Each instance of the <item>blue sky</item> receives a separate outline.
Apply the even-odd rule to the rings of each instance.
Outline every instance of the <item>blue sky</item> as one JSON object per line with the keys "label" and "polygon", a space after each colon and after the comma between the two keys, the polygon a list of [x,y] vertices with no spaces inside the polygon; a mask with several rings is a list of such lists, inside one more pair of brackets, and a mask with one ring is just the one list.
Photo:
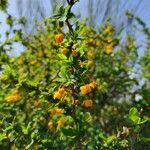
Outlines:
{"label": "blue sky", "polygon": [[[142,2],[140,6],[139,7],[138,11],[134,10],[134,8],[139,0],[119,0],[122,1],[122,5],[125,1],[129,1],[129,3],[126,7],[126,9],[128,9],[134,12],[147,23],[148,27],[150,27],[150,10],[149,12],[150,6],[150,0],[141,0]],[[87,17],[88,19],[87,6],[87,0],[80,0],[73,9],[76,13],[81,13],[82,17],[83,18]],[[16,2],[19,0],[9,0],[9,12],[14,16],[18,17],[18,13],[16,7]],[[43,8],[45,11],[46,16],[50,14],[51,10],[48,8],[51,8],[49,0],[37,0],[40,1],[42,5],[43,3]],[[0,34],[3,35],[4,33],[8,28],[6,24],[4,23],[5,21],[5,15],[2,13],[0,13],[0,21],[2,21],[2,24],[0,30]],[[23,50],[23,49],[24,48],[19,45],[15,45],[14,48],[15,49],[12,53],[12,54],[16,53],[14,54],[18,53]],[[99,24],[100,24],[101,20],[101,18],[97,18],[96,23]],[[27,0],[20,0],[20,2],[25,3],[26,3]],[[2,36],[0,40],[0,41],[4,40],[4,36]],[[118,0],[114,0],[114,3],[117,3]],[[143,38],[139,38],[139,41],[143,40]],[[121,17],[120,18],[116,18],[120,20],[123,18]],[[98,0],[93,0],[94,2]],[[28,0],[31,1],[33,2],[33,0]],[[56,0],[58,1],[60,0]]]}

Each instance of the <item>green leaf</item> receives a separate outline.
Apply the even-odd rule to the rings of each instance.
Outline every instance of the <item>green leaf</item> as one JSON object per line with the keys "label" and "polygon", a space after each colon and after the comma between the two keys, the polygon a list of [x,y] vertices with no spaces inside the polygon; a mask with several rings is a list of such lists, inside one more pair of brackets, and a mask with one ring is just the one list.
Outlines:
{"label": "green leaf", "polygon": [[141,141],[149,143],[150,142],[150,138],[148,137],[141,137],[141,139],[140,137]]}
{"label": "green leaf", "polygon": [[139,113],[137,109],[133,107],[133,108],[130,109],[128,117],[131,122],[135,125],[138,125],[140,123],[141,119]]}
{"label": "green leaf", "polygon": [[110,135],[107,139],[107,143],[110,144],[112,142],[114,142],[112,141],[116,139],[116,138],[113,134],[111,137]]}
{"label": "green leaf", "polygon": [[63,54],[58,54],[58,57],[62,60],[67,60],[67,57]]}
{"label": "green leaf", "polygon": [[141,120],[138,124],[140,124],[138,125],[146,123],[148,120],[149,119],[145,119]]}
{"label": "green leaf", "polygon": [[22,127],[22,131],[26,136],[28,133],[28,129],[24,127]]}
{"label": "green leaf", "polygon": [[61,129],[62,133],[66,136],[75,136],[76,133],[75,132],[72,128],[68,127],[70,128],[66,128],[62,127]]}
{"label": "green leaf", "polygon": [[13,20],[11,15],[9,15],[6,19],[6,23],[11,26],[12,26],[13,22]]}
{"label": "green leaf", "polygon": [[0,0],[0,10],[4,10],[2,11],[6,10],[8,3],[8,1],[6,0]]}
{"label": "green leaf", "polygon": [[29,93],[29,96],[34,96],[36,93],[36,91],[33,91]]}
{"label": "green leaf", "polygon": [[0,133],[0,142],[5,139],[7,138],[5,133]]}
{"label": "green leaf", "polygon": [[30,141],[29,145],[27,145],[25,149],[29,149],[32,145],[34,142],[33,138],[32,140],[31,138],[31,143]]}
{"label": "green leaf", "polygon": [[25,25],[26,21],[26,18],[24,17],[22,17],[18,19],[18,23],[24,25]]}
{"label": "green leaf", "polygon": [[[66,16],[64,16],[60,18],[59,21],[61,22],[65,22],[66,18]],[[60,25],[60,24],[59,23],[59,25]]]}
{"label": "green leaf", "polygon": [[60,74],[59,74],[61,78],[67,79],[68,78],[68,74],[67,67],[66,66],[62,66],[60,70]]}
{"label": "green leaf", "polygon": [[84,116],[85,121],[87,122],[91,122],[92,121],[92,117],[90,113],[91,112],[86,112]]}

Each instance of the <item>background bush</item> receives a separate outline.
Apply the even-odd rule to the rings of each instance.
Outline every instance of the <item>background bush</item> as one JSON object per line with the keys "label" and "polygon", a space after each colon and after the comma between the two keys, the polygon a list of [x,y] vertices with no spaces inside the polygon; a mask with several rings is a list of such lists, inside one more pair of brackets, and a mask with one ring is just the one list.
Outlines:
{"label": "background bush", "polygon": [[[44,19],[44,21],[38,25],[36,32],[24,38],[21,30],[14,30],[14,36],[10,38],[10,33],[6,32],[7,38],[0,46],[0,67],[1,72],[0,79],[0,128],[0,149],[56,149],[60,150],[81,149],[95,150],[104,149],[116,150],[131,149],[149,149],[149,120],[148,116],[149,106],[149,62],[150,58],[149,54],[149,50],[145,50],[145,54],[140,60],[137,53],[138,47],[136,39],[133,35],[128,34],[123,43],[121,34],[123,30],[118,30],[111,24],[109,19],[97,30],[89,26],[84,22],[78,21],[76,17],[71,11],[72,6],[77,2],[73,0],[69,0],[67,6],[61,6],[52,17]],[[14,42],[20,42],[27,49],[18,56],[9,57],[8,52]],[[16,22],[25,23],[20,20],[14,20],[9,15],[6,22],[11,26]],[[149,36],[149,29],[142,25],[145,36]],[[143,25],[141,20],[137,18],[138,24]],[[146,81],[141,85],[141,80]]]}

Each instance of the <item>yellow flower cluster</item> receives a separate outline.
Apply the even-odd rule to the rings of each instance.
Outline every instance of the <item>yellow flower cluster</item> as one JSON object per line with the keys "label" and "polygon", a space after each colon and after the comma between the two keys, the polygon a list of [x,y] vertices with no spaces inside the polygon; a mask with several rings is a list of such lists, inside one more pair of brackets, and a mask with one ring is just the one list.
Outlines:
{"label": "yellow flower cluster", "polygon": [[[66,121],[64,118],[60,118],[57,122],[58,126],[61,127],[65,125]],[[49,129],[53,129],[55,127],[53,121],[49,121],[47,125]]]}
{"label": "yellow flower cluster", "polygon": [[89,84],[87,84],[85,85],[80,87],[80,90],[82,94],[87,94],[91,92],[91,88],[90,88]]}
{"label": "yellow flower cluster", "polygon": [[90,99],[85,100],[83,102],[83,106],[87,108],[89,108],[93,106],[93,101]]}
{"label": "yellow flower cluster", "polygon": [[94,57],[94,49],[93,48],[89,48],[87,54],[89,60],[92,60]]}
{"label": "yellow flower cluster", "polygon": [[79,56],[78,55],[78,52],[75,50],[72,51],[72,56],[75,57]]}
{"label": "yellow flower cluster", "polygon": [[88,48],[87,57],[88,58],[87,65],[89,67],[93,67],[94,65],[94,64],[93,60],[95,56],[93,47],[89,47],[91,48]]}
{"label": "yellow flower cluster", "polygon": [[92,67],[94,64],[95,63],[91,60],[90,59],[87,63],[88,68],[89,67]]}
{"label": "yellow flower cluster", "polygon": [[63,119],[59,119],[57,123],[58,123],[58,127],[59,125],[60,127],[65,125],[66,121]]}
{"label": "yellow flower cluster", "polygon": [[87,45],[89,46],[94,45],[94,40],[91,36],[91,38],[87,40]]}
{"label": "yellow flower cluster", "polygon": [[111,35],[112,35],[114,29],[111,23],[109,22],[108,21],[104,30],[104,34]]}
{"label": "yellow flower cluster", "polygon": [[61,48],[60,51],[62,54],[66,55],[68,51],[68,49],[66,48]]}
{"label": "yellow flower cluster", "polygon": [[34,60],[30,61],[30,64],[33,65],[37,63],[37,60]]}
{"label": "yellow flower cluster", "polygon": [[10,93],[13,95],[10,95],[5,98],[8,103],[15,103],[21,100],[21,97],[17,90],[14,90]]}
{"label": "yellow flower cluster", "polygon": [[106,25],[106,27],[104,31],[104,33],[106,37],[105,37],[107,42],[105,43],[104,44],[104,50],[106,54],[111,54],[113,51],[114,46],[113,39],[113,35],[114,29],[112,25],[108,22]]}
{"label": "yellow flower cluster", "polygon": [[56,93],[55,91],[53,98],[56,99],[60,99],[64,97],[65,93],[65,89],[64,88],[60,88]]}
{"label": "yellow flower cluster", "polygon": [[86,84],[86,85],[80,87],[80,90],[82,94],[87,94],[91,92],[91,90],[96,88],[97,84],[95,81],[91,82],[90,84]]}
{"label": "yellow flower cluster", "polygon": [[64,110],[60,108],[56,108],[52,110],[51,113],[52,115],[56,115],[61,114],[65,111]]}
{"label": "yellow flower cluster", "polygon": [[90,83],[89,86],[93,89],[94,89],[98,86],[97,85],[96,81],[94,81]]}
{"label": "yellow flower cluster", "polygon": [[42,104],[41,100],[34,100],[33,105],[36,107],[40,106]]}
{"label": "yellow flower cluster", "polygon": [[55,42],[59,44],[62,43],[63,39],[64,41],[64,35],[60,33],[60,34],[55,35]]}
{"label": "yellow flower cluster", "polygon": [[[115,44],[114,37],[114,28],[110,22],[108,21],[103,29],[101,34],[99,38],[101,39],[98,39],[94,42],[93,42],[95,46],[101,47],[101,48],[105,50],[103,51],[107,54],[111,54],[113,51],[113,49],[115,45],[114,42]],[[92,48],[92,45],[90,45],[87,55],[89,60],[93,60],[94,56],[94,52],[92,50],[93,46]]]}
{"label": "yellow flower cluster", "polygon": [[113,51],[113,45],[111,44],[105,46],[105,51],[107,54],[111,54]]}
{"label": "yellow flower cluster", "polygon": [[48,124],[47,124],[49,129],[55,128],[54,127],[54,123],[51,121],[49,121]]}
{"label": "yellow flower cluster", "polygon": [[84,62],[80,61],[79,63],[81,68],[82,67],[83,68],[85,66],[92,67],[94,64],[93,60],[90,60],[86,61],[82,61]]}
{"label": "yellow flower cluster", "polygon": [[97,40],[95,44],[97,45],[95,46],[101,46],[102,45],[101,41]]}

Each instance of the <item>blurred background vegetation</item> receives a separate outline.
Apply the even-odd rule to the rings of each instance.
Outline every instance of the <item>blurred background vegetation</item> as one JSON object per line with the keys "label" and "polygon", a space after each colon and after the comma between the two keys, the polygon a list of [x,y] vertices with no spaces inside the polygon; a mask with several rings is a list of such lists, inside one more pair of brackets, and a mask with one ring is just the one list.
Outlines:
{"label": "blurred background vegetation", "polygon": [[[80,0],[80,4],[79,2],[75,7],[74,5],[73,11],[77,13],[79,19],[88,19],[87,21],[88,25],[93,26],[96,28],[99,28],[105,20],[111,17],[111,23],[118,29],[123,29],[122,35],[124,38],[126,34],[129,33],[138,37],[136,40],[137,40],[139,47],[144,44],[144,45],[148,43],[149,43],[149,41],[145,35],[140,32],[140,29],[135,29],[137,24],[136,20],[134,18],[138,16],[147,24],[145,25],[150,26],[150,15],[149,8],[150,4],[149,0],[131,0],[133,1],[127,0]],[[10,16],[17,17],[15,18],[25,17],[26,23],[22,24],[22,28],[26,34],[31,34],[37,28],[36,24],[42,20],[46,17],[51,16],[51,14],[55,12],[57,7],[61,5],[65,5],[66,4],[66,0],[32,0],[1,0],[1,3],[4,3],[2,10],[9,3],[7,11],[9,15]],[[3,34],[6,28],[7,29],[6,25],[4,24],[0,30]],[[141,47],[139,51],[140,55],[143,55],[143,47]],[[7,17],[3,14],[0,14],[3,21]],[[12,51],[12,54],[17,54],[19,50],[18,47],[16,51]],[[19,46],[20,50],[24,48],[20,46]],[[132,16],[132,12],[133,13],[135,17]]]}

